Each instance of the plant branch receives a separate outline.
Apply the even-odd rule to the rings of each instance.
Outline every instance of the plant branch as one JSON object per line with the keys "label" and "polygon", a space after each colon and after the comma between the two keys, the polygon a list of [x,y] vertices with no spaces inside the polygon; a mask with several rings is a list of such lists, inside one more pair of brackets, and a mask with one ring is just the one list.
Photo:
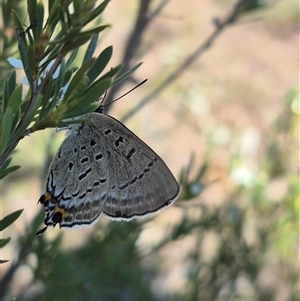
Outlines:
{"label": "plant branch", "polygon": [[[36,102],[38,97],[44,90],[51,76],[53,75],[60,64],[62,59],[64,56],[60,53],[53,64],[47,75],[40,85],[36,87],[32,94],[21,120],[20,121],[16,129],[16,131],[23,126],[24,122],[26,122],[28,116],[31,114]],[[19,142],[23,138],[31,133],[31,129],[26,129],[14,142],[9,145],[9,146],[0,157],[0,167],[2,167],[6,160],[14,149],[15,149]]]}
{"label": "plant branch", "polygon": [[252,0],[238,0],[231,11],[222,23],[219,19],[214,19],[214,23],[216,27],[214,32],[209,36],[207,40],[197,47],[195,51],[190,54],[175,70],[156,88],[151,92],[134,108],[130,111],[122,118],[122,122],[126,121],[141,109],[157,95],[178,78],[185,71],[202,55],[211,47],[213,43],[219,35],[223,32],[225,28],[236,22],[240,14],[243,7]]}
{"label": "plant branch", "polygon": [[[137,52],[142,40],[143,35],[148,26],[151,19],[148,15],[149,15],[149,7],[152,0],[140,0],[140,6],[132,32],[127,42],[124,52],[122,61],[123,67],[118,75],[121,76],[125,73],[130,69],[131,62]],[[106,98],[103,104],[110,104],[115,98],[116,94],[125,83],[125,80],[119,84],[113,87],[109,90]],[[108,111],[111,105],[106,105],[106,111]]]}

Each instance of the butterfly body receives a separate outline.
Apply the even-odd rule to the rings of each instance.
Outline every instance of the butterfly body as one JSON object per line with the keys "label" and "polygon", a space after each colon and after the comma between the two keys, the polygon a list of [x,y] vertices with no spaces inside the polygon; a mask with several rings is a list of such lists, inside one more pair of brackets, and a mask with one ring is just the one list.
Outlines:
{"label": "butterfly body", "polygon": [[120,122],[112,117],[102,113],[94,112],[87,116],[89,121],[73,127],[68,137],[64,140],[52,162],[50,167],[45,190],[39,201],[45,206],[46,214],[45,222],[46,226],[59,224],[61,228],[92,224],[97,221],[102,213],[112,219],[119,220],[128,220],[154,213],[170,205],[177,197],[179,193],[179,187],[173,175],[161,158],[146,144]]}

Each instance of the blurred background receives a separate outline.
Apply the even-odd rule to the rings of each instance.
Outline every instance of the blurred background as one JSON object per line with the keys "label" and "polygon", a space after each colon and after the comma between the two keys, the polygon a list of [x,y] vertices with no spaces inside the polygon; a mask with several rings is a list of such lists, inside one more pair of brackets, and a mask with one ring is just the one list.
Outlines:
{"label": "blurred background", "polygon": [[[24,212],[16,222],[2,234],[12,237],[12,241],[1,250],[1,259],[9,259],[9,263],[1,264],[1,300],[76,300],[257,300],[290,301],[299,300],[299,46],[299,3],[293,0],[279,1],[253,1],[255,6],[241,14],[236,22],[219,31],[214,41],[212,36],[231,13],[238,1],[217,0],[161,1],[152,1],[147,15],[164,5],[142,34],[141,43],[132,61],[144,63],[134,75],[134,81],[127,81],[116,93],[115,98],[132,88],[135,83],[147,78],[148,82],[114,104],[108,113],[123,122],[163,158],[181,184],[182,192],[176,203],[166,210],[153,217],[129,222],[114,222],[103,218],[93,227],[68,230],[50,227],[42,236],[35,237],[36,230],[42,227],[43,209],[37,202],[43,189],[49,165],[64,137],[64,133],[47,130],[35,133],[20,142],[13,157],[13,163],[23,167],[1,181],[1,217],[24,207]],[[115,0],[110,2],[104,13],[104,21],[112,25],[101,37],[98,54],[107,46],[113,45],[112,67],[122,62],[126,44],[134,29],[141,1],[127,1]],[[19,73],[20,82],[25,74]]]}

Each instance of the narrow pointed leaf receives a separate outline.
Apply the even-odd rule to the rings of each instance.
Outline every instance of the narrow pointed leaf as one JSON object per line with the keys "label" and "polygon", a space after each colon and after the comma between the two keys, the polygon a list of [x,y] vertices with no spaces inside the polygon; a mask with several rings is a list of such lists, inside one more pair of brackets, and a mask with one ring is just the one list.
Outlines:
{"label": "narrow pointed leaf", "polygon": [[98,40],[99,34],[94,34],[89,44],[84,57],[83,62],[85,62],[92,58],[96,49]]}
{"label": "narrow pointed leaf", "polygon": [[[88,113],[92,112],[98,108],[100,104],[94,103],[84,106],[80,107],[77,107],[72,109],[67,112],[66,113],[64,116],[65,119],[73,118],[76,117],[81,116]],[[62,126],[64,124],[59,123],[58,126]]]}
{"label": "narrow pointed leaf", "polygon": [[13,114],[14,114],[19,110],[22,100],[22,85],[18,85],[13,92],[9,100],[8,105],[11,109]]}
{"label": "narrow pointed leaf", "polygon": [[132,68],[128,71],[123,74],[113,82],[113,85],[115,85],[119,83],[129,76],[139,68],[142,64],[142,63],[143,62],[139,63]]}
{"label": "narrow pointed leaf", "polygon": [[22,166],[15,165],[17,166],[12,166],[8,168],[6,168],[4,169],[5,168],[0,169],[0,180],[7,176],[9,174],[19,169]]}
{"label": "narrow pointed leaf", "polygon": [[88,88],[86,92],[84,92],[83,97],[91,102],[97,101],[104,93],[107,89],[108,90],[111,84],[111,80],[109,79],[103,79],[95,82],[92,86]]}
{"label": "narrow pointed leaf", "polygon": [[71,93],[76,89],[74,88],[78,88],[79,85],[80,87],[80,83],[83,79],[85,74],[88,69],[92,64],[94,60],[92,59],[89,61],[88,61],[81,66],[81,68],[79,68],[73,77],[65,94],[65,95],[64,99],[66,100],[70,97]]}
{"label": "narrow pointed leaf", "polygon": [[9,236],[8,238],[2,239],[0,239],[0,248],[2,248],[7,244],[8,244],[11,239]]}
{"label": "narrow pointed leaf", "polygon": [[89,71],[88,70],[87,76],[89,77],[90,81],[94,81],[101,73],[105,68],[110,60],[113,52],[113,50],[112,46],[110,46],[108,47],[102,51]]}
{"label": "narrow pointed leaf", "polygon": [[97,17],[103,12],[110,0],[106,0],[104,1],[96,8],[89,14],[88,18],[85,19],[85,21],[84,25],[88,24],[90,22]]}
{"label": "narrow pointed leaf", "polygon": [[[112,68],[106,73],[101,77],[100,76],[99,81],[100,79],[111,78],[115,75],[121,70],[122,66],[123,65],[119,65],[119,66]],[[113,81],[113,85],[115,84]]]}
{"label": "narrow pointed leaf", "polygon": [[8,107],[4,115],[4,117],[1,124],[0,133],[0,154],[1,154],[5,151],[6,147],[7,147],[11,132],[11,128],[13,120],[13,113],[11,108],[9,107]]}
{"label": "narrow pointed leaf", "polygon": [[23,211],[23,209],[22,209],[15,211],[8,215],[1,220],[0,221],[0,231],[2,231],[16,221],[22,213]]}

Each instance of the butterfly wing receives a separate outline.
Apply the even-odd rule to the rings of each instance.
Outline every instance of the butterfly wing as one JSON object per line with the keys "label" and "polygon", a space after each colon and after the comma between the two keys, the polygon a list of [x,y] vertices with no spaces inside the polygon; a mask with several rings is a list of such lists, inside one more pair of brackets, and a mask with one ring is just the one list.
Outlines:
{"label": "butterfly wing", "polygon": [[98,133],[104,136],[102,140],[104,140],[107,147],[106,160],[108,164],[109,185],[106,199],[103,210],[104,214],[113,219],[122,220],[126,220],[151,214],[171,204],[177,197],[179,193],[179,187],[174,177],[162,159],[147,145],[119,121],[105,114],[91,113],[91,123]]}
{"label": "butterfly wing", "polygon": [[87,117],[91,120],[77,127],[63,142],[50,166],[45,192],[39,200],[45,206],[46,212],[45,225],[55,225],[59,223],[61,227],[69,227],[94,223],[99,217],[102,212],[110,218],[118,220],[126,220],[151,214],[171,204],[177,197],[179,193],[179,187],[174,177],[162,159],[148,146],[120,122],[110,116],[100,113],[92,113]]}
{"label": "butterfly wing", "polygon": [[96,144],[92,129],[88,123],[82,125],[69,136],[63,142],[51,164],[46,186],[46,192],[43,194],[41,203],[45,204],[46,212],[45,225],[54,225],[58,222],[61,227],[72,227],[78,225],[90,224],[98,220],[106,199],[106,193],[108,189],[108,179],[107,181],[108,168],[103,159],[100,163],[100,153],[104,153],[102,142],[98,140]]}

